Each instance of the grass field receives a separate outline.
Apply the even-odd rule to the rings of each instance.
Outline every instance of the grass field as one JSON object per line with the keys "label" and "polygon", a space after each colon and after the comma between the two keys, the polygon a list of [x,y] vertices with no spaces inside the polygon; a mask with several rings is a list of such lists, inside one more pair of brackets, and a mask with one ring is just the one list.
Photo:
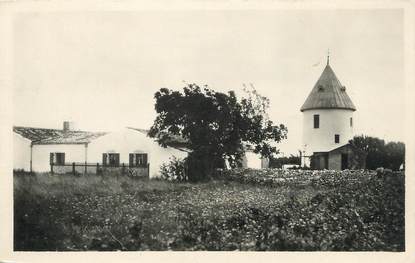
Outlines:
{"label": "grass field", "polygon": [[[300,250],[375,250],[404,251],[404,174],[395,174],[379,178],[373,174],[362,172],[343,174],[326,173],[318,176],[308,174],[305,180],[299,172],[293,176],[296,180],[269,170],[265,175],[257,171],[231,172],[208,182],[194,184],[169,182],[158,180],[135,180],[127,177],[73,176],[53,176],[48,174],[14,175],[14,250],[54,251],[99,250],[281,250],[285,251]],[[269,181],[272,177],[279,178],[276,183]],[[251,178],[267,178],[262,181]]]}

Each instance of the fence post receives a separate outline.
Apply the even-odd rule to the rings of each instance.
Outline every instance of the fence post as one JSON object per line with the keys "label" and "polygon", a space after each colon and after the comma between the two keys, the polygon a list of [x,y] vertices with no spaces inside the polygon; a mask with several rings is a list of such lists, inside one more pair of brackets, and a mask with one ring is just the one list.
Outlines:
{"label": "fence post", "polygon": [[124,177],[125,173],[125,165],[126,164],[122,163],[122,174]]}
{"label": "fence post", "polygon": [[72,165],[72,170],[74,176],[75,174],[75,162],[73,162]]}
{"label": "fence post", "polygon": [[53,167],[53,163],[50,163],[51,169],[51,174],[53,175],[54,174]]}
{"label": "fence post", "polygon": [[85,162],[85,168],[84,173],[86,176],[87,172],[87,162]]}
{"label": "fence post", "polygon": [[99,172],[99,163],[97,163],[96,166],[96,174],[100,173]]}
{"label": "fence post", "polygon": [[147,166],[147,178],[150,179],[150,175],[149,177],[150,171],[150,163],[148,163]]}

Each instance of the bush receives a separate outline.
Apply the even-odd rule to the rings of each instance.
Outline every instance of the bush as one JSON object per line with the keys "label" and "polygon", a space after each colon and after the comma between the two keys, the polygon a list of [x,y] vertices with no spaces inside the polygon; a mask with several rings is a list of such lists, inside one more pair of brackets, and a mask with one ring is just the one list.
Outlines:
{"label": "bush", "polygon": [[186,159],[181,159],[174,157],[172,158],[171,158],[169,162],[164,164],[160,167],[160,174],[163,179],[171,181],[177,181],[181,182],[189,180],[186,171]]}

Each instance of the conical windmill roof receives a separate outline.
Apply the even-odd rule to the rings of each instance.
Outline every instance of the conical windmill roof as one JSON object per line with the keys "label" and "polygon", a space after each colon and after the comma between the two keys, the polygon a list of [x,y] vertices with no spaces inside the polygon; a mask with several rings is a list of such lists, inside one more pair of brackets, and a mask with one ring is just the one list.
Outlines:
{"label": "conical windmill roof", "polygon": [[309,110],[314,109],[347,109],[355,111],[356,107],[355,106],[346,92],[346,88],[340,83],[328,62],[325,68],[317,82],[309,95],[301,108],[301,111]]}

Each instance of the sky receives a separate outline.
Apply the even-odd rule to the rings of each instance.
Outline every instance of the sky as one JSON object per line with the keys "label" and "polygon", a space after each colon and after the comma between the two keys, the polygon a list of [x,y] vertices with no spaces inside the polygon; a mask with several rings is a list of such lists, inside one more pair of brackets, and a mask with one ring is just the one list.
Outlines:
{"label": "sky", "polygon": [[327,50],[330,49],[330,64],[357,108],[354,117],[355,134],[364,134],[396,141],[404,141],[404,97],[403,14],[400,10],[192,10],[113,12],[63,12],[21,13],[15,17],[13,26],[14,40],[14,70],[13,109],[14,125],[50,128],[61,128],[64,120],[74,121],[78,129],[97,131],[112,130],[127,126],[149,128],[156,116],[154,108],[154,93],[161,88],[180,89],[187,83],[206,85],[215,90],[225,92],[233,90],[242,95],[243,84],[252,83],[260,94],[270,98],[269,116],[275,124],[282,123],[288,127],[288,138],[278,146],[285,155],[295,153],[301,148],[302,118],[300,108],[326,65]]}

